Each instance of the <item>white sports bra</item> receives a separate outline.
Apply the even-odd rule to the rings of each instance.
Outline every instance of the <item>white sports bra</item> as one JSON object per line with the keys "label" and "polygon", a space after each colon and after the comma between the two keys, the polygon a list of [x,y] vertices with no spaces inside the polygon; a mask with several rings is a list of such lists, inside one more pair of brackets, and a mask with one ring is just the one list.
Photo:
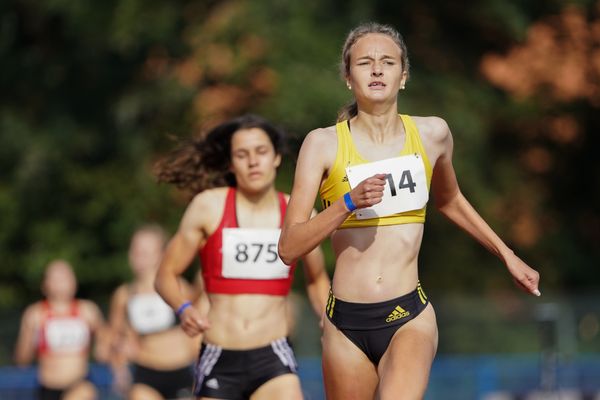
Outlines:
{"label": "white sports bra", "polygon": [[139,293],[131,296],[127,305],[127,309],[129,321],[133,329],[138,333],[142,335],[156,333],[170,329],[176,324],[176,318],[174,312],[164,300],[156,293]]}

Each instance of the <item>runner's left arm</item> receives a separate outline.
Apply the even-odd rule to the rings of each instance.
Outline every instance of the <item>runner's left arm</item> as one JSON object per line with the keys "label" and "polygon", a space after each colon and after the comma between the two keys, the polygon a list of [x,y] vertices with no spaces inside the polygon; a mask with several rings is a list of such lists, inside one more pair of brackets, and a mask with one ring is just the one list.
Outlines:
{"label": "runner's left arm", "polygon": [[440,118],[436,134],[439,139],[442,149],[441,156],[437,159],[433,173],[431,186],[434,199],[437,209],[446,217],[474,238],[493,254],[502,260],[513,277],[517,285],[526,291],[537,296],[541,295],[538,289],[539,279],[539,273],[524,262],[509,248],[476,211],[460,191],[455,171],[452,163],[453,139],[447,124]]}

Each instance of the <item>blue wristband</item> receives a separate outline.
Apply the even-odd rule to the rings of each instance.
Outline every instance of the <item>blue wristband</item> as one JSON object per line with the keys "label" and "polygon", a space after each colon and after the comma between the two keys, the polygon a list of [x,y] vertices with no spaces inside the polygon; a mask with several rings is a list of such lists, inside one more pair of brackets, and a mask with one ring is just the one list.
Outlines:
{"label": "blue wristband", "polygon": [[184,310],[192,305],[192,302],[190,301],[186,301],[177,309],[176,314],[179,318],[180,317]]}
{"label": "blue wristband", "polygon": [[343,197],[344,197],[344,201],[347,209],[351,212],[353,212],[357,208],[352,201],[350,194],[350,192],[346,192]]}

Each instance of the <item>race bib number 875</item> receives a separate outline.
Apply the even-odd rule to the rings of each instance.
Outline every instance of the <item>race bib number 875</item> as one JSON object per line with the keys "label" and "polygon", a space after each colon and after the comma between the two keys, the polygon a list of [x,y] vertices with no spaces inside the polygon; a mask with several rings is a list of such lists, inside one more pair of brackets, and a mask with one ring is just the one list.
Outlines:
{"label": "race bib number 875", "polygon": [[222,275],[226,278],[249,279],[280,279],[287,278],[289,273],[290,267],[284,264],[278,256],[277,247],[281,231],[278,229],[257,229],[235,228],[223,228],[223,243],[222,254],[223,258]]}
{"label": "race bib number 875", "polygon": [[373,206],[355,210],[356,219],[367,219],[380,217],[423,208],[427,203],[429,196],[424,165],[422,158],[419,154],[413,154],[347,167],[346,172],[350,186],[354,188],[362,181],[376,174],[386,174],[386,184],[383,197],[381,202]]}

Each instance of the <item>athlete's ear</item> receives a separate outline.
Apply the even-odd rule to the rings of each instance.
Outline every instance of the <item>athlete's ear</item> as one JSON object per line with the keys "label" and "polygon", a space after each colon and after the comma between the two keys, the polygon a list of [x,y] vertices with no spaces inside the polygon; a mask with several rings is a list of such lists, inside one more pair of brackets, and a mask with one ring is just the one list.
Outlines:
{"label": "athlete's ear", "polygon": [[402,74],[400,86],[400,90],[404,90],[406,85],[406,83],[408,79],[408,75],[407,71],[403,71]]}
{"label": "athlete's ear", "polygon": [[280,166],[282,159],[281,154],[276,154],[276,156],[274,160],[275,168],[278,168]]}

